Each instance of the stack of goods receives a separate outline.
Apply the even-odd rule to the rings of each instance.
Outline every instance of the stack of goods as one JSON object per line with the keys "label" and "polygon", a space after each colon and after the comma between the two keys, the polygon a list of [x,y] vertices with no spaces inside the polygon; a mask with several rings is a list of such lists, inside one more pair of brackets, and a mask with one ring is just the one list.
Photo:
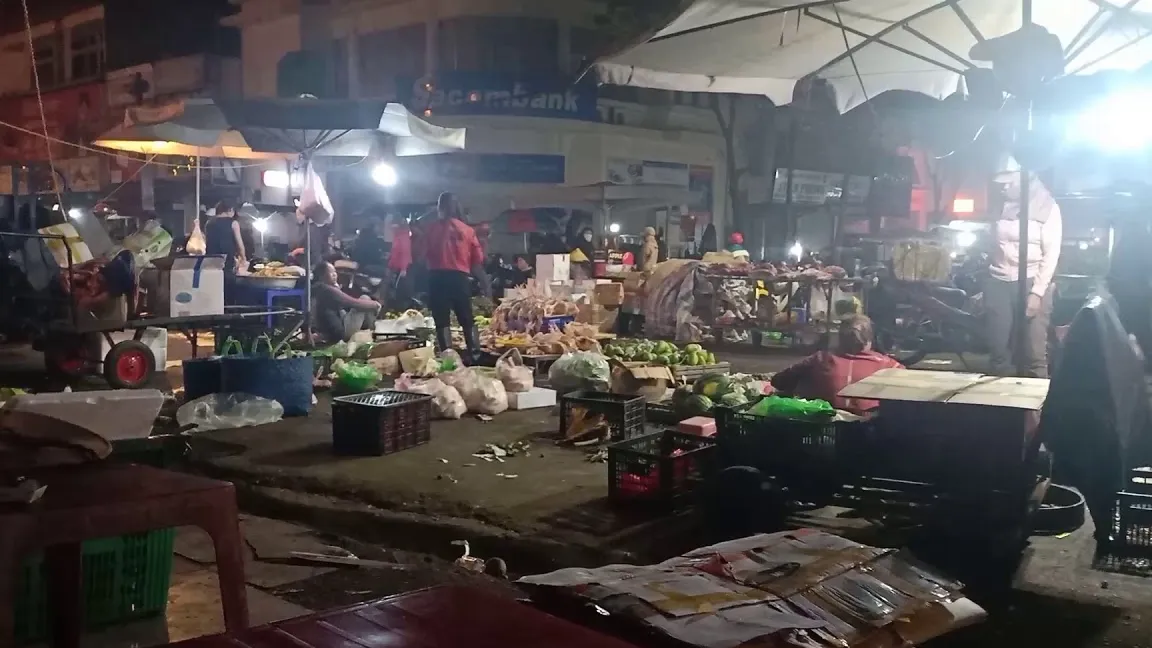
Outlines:
{"label": "stack of goods", "polygon": [[493,333],[498,334],[516,332],[531,335],[562,330],[565,323],[574,321],[579,312],[579,306],[573,301],[544,296],[531,290],[523,290],[515,296],[505,298],[493,312],[490,328]]}
{"label": "stack of goods", "polygon": [[938,574],[906,554],[862,545],[828,533],[808,529],[754,536],[701,548],[653,566],[612,565],[596,569],[569,569],[521,579],[520,583],[548,593],[555,592],[594,604],[608,613],[663,633],[689,645],[711,648],[734,648],[741,645],[772,647],[844,648],[848,647],[893,648],[918,644],[983,619],[986,612],[962,594],[962,584]]}
{"label": "stack of goods", "polygon": [[715,354],[705,350],[698,344],[688,344],[681,347],[667,341],[655,341],[640,339],[620,339],[607,344],[604,349],[604,354],[611,358],[622,361],[646,362],[666,366],[683,366],[698,367],[716,364]]}
{"label": "stack of goods", "polygon": [[841,266],[825,265],[819,262],[805,262],[797,264],[786,262],[766,262],[739,264],[710,264],[706,269],[706,273],[712,275],[744,277],[754,275],[758,278],[776,281],[826,282],[845,278],[848,274]]}

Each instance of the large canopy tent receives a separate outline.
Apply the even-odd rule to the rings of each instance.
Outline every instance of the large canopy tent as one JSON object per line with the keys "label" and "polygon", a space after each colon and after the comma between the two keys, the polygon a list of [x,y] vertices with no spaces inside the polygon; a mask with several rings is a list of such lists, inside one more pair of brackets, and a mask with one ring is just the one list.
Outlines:
{"label": "large canopy tent", "polygon": [[1090,73],[1105,69],[1136,69],[1152,59],[1152,13],[1140,11],[1142,3],[1152,10],[1151,0],[1035,0],[1026,3],[1019,0],[693,0],[681,14],[646,40],[596,63],[596,72],[603,83],[685,91],[765,95],[779,105],[791,102],[797,81],[816,75],[833,85],[841,111],[847,110],[886,90],[914,90],[940,99],[956,91],[962,73],[978,66],[972,47],[987,40],[1019,30],[1027,17],[1056,36],[1064,48],[1067,74]]}
{"label": "large canopy tent", "polygon": [[[296,160],[306,168],[314,157],[370,158],[439,153],[465,148],[466,129],[437,127],[413,115],[401,105],[378,101],[301,99],[233,100],[191,99],[155,107],[137,107],[126,110],[124,123],[96,139],[94,145],[109,149],[153,155],[185,155],[197,158],[196,204],[200,203],[199,158],[203,156],[253,160]],[[311,267],[306,267],[305,326],[310,325],[311,293]],[[305,259],[312,259],[311,227],[305,227]]]}
{"label": "large canopy tent", "polygon": [[[1152,7],[1152,0],[1127,0],[1122,4],[1108,0],[692,0],[676,18],[642,42],[597,62],[596,72],[603,83],[686,91],[766,95],[779,105],[791,102],[799,82],[822,78],[834,91],[836,103],[843,112],[887,90],[910,90],[943,99],[964,87],[963,80],[981,78],[975,71],[991,62],[995,95],[1013,94],[1015,101],[1009,110],[1015,138],[1012,152],[1021,157],[1031,149],[1032,102],[1043,83],[1061,76],[1110,69],[1134,70],[1152,62],[1152,15],[1137,5]],[[1027,246],[1020,252],[1018,339],[1023,339],[1027,324],[1023,313],[1027,299]],[[1021,159],[1021,195],[1029,196],[1035,159]],[[1019,214],[1020,240],[1028,240],[1028,201],[1023,201]],[[1025,370],[1021,352],[1018,369]]]}

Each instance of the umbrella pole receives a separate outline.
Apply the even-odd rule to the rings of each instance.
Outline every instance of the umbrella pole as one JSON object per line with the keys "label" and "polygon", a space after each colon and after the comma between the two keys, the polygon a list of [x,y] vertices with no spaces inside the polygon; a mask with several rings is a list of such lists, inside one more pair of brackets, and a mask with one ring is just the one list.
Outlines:
{"label": "umbrella pole", "polygon": [[195,160],[195,190],[194,195],[195,199],[194,218],[199,221],[201,202],[201,188],[200,184],[201,162],[199,154],[197,154]]}
{"label": "umbrella pole", "polygon": [[[1027,279],[1030,208],[1031,172],[1026,154],[1023,160],[1018,159],[1020,178],[1020,207],[1018,215],[1018,229],[1019,243],[1017,287],[1018,291],[1018,303],[1014,319],[1016,374],[1023,377],[1029,370],[1029,348],[1033,342],[1028,338],[1029,326],[1027,315],[1027,304],[1030,292]],[[1016,134],[1016,147],[1019,151],[1021,143],[1027,144],[1032,129],[1032,102],[1030,90],[1026,90],[1027,96],[1023,96],[1023,108]],[[1022,0],[1023,27],[1032,23],[1032,0]]]}
{"label": "umbrella pole", "polygon": [[311,345],[311,326],[312,314],[311,310],[312,296],[312,278],[311,249],[312,245],[311,236],[311,220],[306,217],[304,221],[305,233],[305,244],[304,248],[305,266],[305,292],[304,309],[303,330],[305,334],[305,338]]}

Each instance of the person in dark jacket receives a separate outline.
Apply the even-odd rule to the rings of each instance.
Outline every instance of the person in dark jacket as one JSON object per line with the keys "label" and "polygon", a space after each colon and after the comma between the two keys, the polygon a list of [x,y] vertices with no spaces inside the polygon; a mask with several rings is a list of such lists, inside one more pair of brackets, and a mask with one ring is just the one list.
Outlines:
{"label": "person in dark jacket", "polygon": [[208,219],[204,229],[206,255],[223,255],[227,257],[225,267],[228,272],[235,272],[237,268],[246,266],[247,252],[245,248],[241,226],[235,216],[235,211],[231,204],[221,200],[216,206],[214,216]]}
{"label": "person in dark jacket", "polygon": [[349,340],[357,331],[369,329],[374,325],[376,317],[381,309],[381,304],[367,297],[354,298],[343,292],[339,286],[335,267],[327,261],[321,261],[314,269],[313,299],[315,303],[314,314],[314,330],[325,342],[332,343]]}

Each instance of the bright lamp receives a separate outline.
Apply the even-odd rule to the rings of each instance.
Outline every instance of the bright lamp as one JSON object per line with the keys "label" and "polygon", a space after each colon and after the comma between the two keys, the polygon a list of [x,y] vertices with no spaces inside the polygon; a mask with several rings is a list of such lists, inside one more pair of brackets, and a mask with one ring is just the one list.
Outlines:
{"label": "bright lamp", "polygon": [[290,175],[287,171],[276,169],[265,170],[262,175],[262,182],[264,186],[269,188],[284,189],[289,187],[290,181]]}
{"label": "bright lamp", "polygon": [[1072,117],[1067,126],[1067,136],[1072,142],[1092,145],[1103,149],[1120,152],[1140,150],[1152,143],[1152,124],[1147,117],[1148,108],[1152,103],[1152,89],[1142,88],[1127,88],[1108,95],[1093,104],[1086,110]]}
{"label": "bright lamp", "polygon": [[394,167],[386,163],[381,163],[372,168],[371,175],[373,181],[377,184],[384,187],[390,187],[396,185],[398,181],[398,176]]}

